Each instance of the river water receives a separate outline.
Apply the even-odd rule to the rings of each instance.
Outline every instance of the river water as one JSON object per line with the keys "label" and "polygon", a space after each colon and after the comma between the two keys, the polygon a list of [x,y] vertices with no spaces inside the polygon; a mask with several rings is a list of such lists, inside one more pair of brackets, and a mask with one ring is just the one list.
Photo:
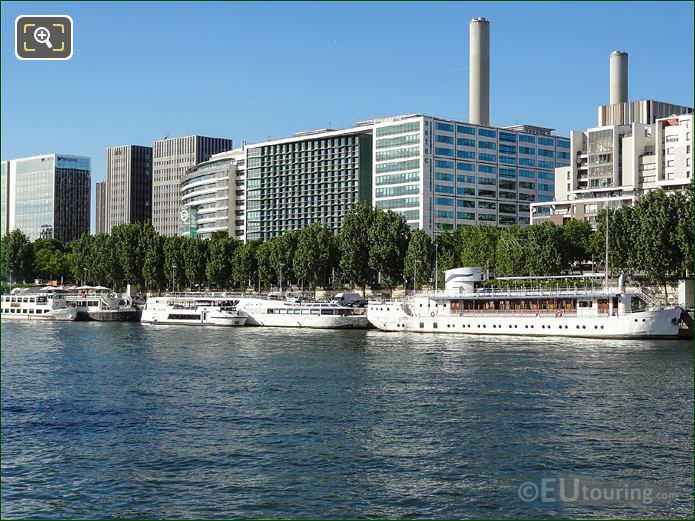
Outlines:
{"label": "river water", "polygon": [[[691,517],[693,510],[693,348],[690,342],[547,339],[385,333],[377,331],[328,331],[254,328],[222,329],[116,323],[2,323],[2,518],[484,518]],[[556,498],[560,481],[589,486],[578,499],[568,494]],[[631,491],[622,497],[608,494],[612,488]]]}

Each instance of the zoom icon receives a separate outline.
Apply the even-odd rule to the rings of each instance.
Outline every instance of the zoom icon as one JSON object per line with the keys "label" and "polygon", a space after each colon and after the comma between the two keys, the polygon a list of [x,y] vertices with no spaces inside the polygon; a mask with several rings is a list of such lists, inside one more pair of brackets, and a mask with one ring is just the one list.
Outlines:
{"label": "zoom icon", "polygon": [[16,18],[15,29],[15,53],[17,58],[21,60],[67,60],[72,57],[73,49],[73,22],[71,17],[67,15],[21,15]]}

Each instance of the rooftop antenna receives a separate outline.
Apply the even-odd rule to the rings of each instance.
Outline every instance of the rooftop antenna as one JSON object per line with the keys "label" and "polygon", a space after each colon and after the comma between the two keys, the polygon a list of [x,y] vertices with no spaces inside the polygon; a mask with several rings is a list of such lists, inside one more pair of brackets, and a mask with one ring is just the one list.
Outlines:
{"label": "rooftop antenna", "polygon": [[170,131],[166,131],[165,133],[164,140],[168,140],[170,136]]}

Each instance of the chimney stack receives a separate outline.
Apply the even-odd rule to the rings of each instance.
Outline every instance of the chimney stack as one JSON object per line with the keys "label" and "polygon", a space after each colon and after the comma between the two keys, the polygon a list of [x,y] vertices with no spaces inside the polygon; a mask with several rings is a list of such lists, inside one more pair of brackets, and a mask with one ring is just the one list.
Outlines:
{"label": "chimney stack", "polygon": [[489,126],[489,59],[490,55],[489,44],[489,22],[486,18],[480,17],[470,21],[469,70],[469,119],[471,123]]}
{"label": "chimney stack", "polygon": [[613,51],[610,56],[610,104],[612,104],[628,102],[628,53],[621,51]]}

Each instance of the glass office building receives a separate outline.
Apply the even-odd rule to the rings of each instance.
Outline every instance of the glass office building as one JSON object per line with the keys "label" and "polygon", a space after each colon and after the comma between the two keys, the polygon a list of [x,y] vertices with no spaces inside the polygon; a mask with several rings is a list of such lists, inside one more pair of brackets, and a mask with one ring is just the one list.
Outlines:
{"label": "glass office building", "polygon": [[3,162],[3,193],[7,196],[3,203],[3,234],[16,228],[21,230],[32,240],[39,238],[54,238],[66,243],[89,232],[90,222],[91,158],[59,154],[50,154],[7,161]]}
{"label": "glass office building", "polygon": [[371,128],[351,128],[342,130],[325,129],[298,133],[289,138],[252,145],[247,148],[246,183],[246,236],[248,240],[273,238],[285,232],[302,228],[316,222],[324,223],[333,233],[339,233],[344,215],[361,201],[371,202],[372,139]]}
{"label": "glass office building", "polygon": [[362,125],[372,125],[374,134],[373,190],[373,206],[393,210],[405,216],[412,229],[421,228],[431,235],[477,223],[499,226],[530,224],[530,203],[552,200],[554,195],[554,168],[570,164],[569,139],[551,134],[553,129],[524,125],[497,128],[419,115],[407,115],[368,121]]}

